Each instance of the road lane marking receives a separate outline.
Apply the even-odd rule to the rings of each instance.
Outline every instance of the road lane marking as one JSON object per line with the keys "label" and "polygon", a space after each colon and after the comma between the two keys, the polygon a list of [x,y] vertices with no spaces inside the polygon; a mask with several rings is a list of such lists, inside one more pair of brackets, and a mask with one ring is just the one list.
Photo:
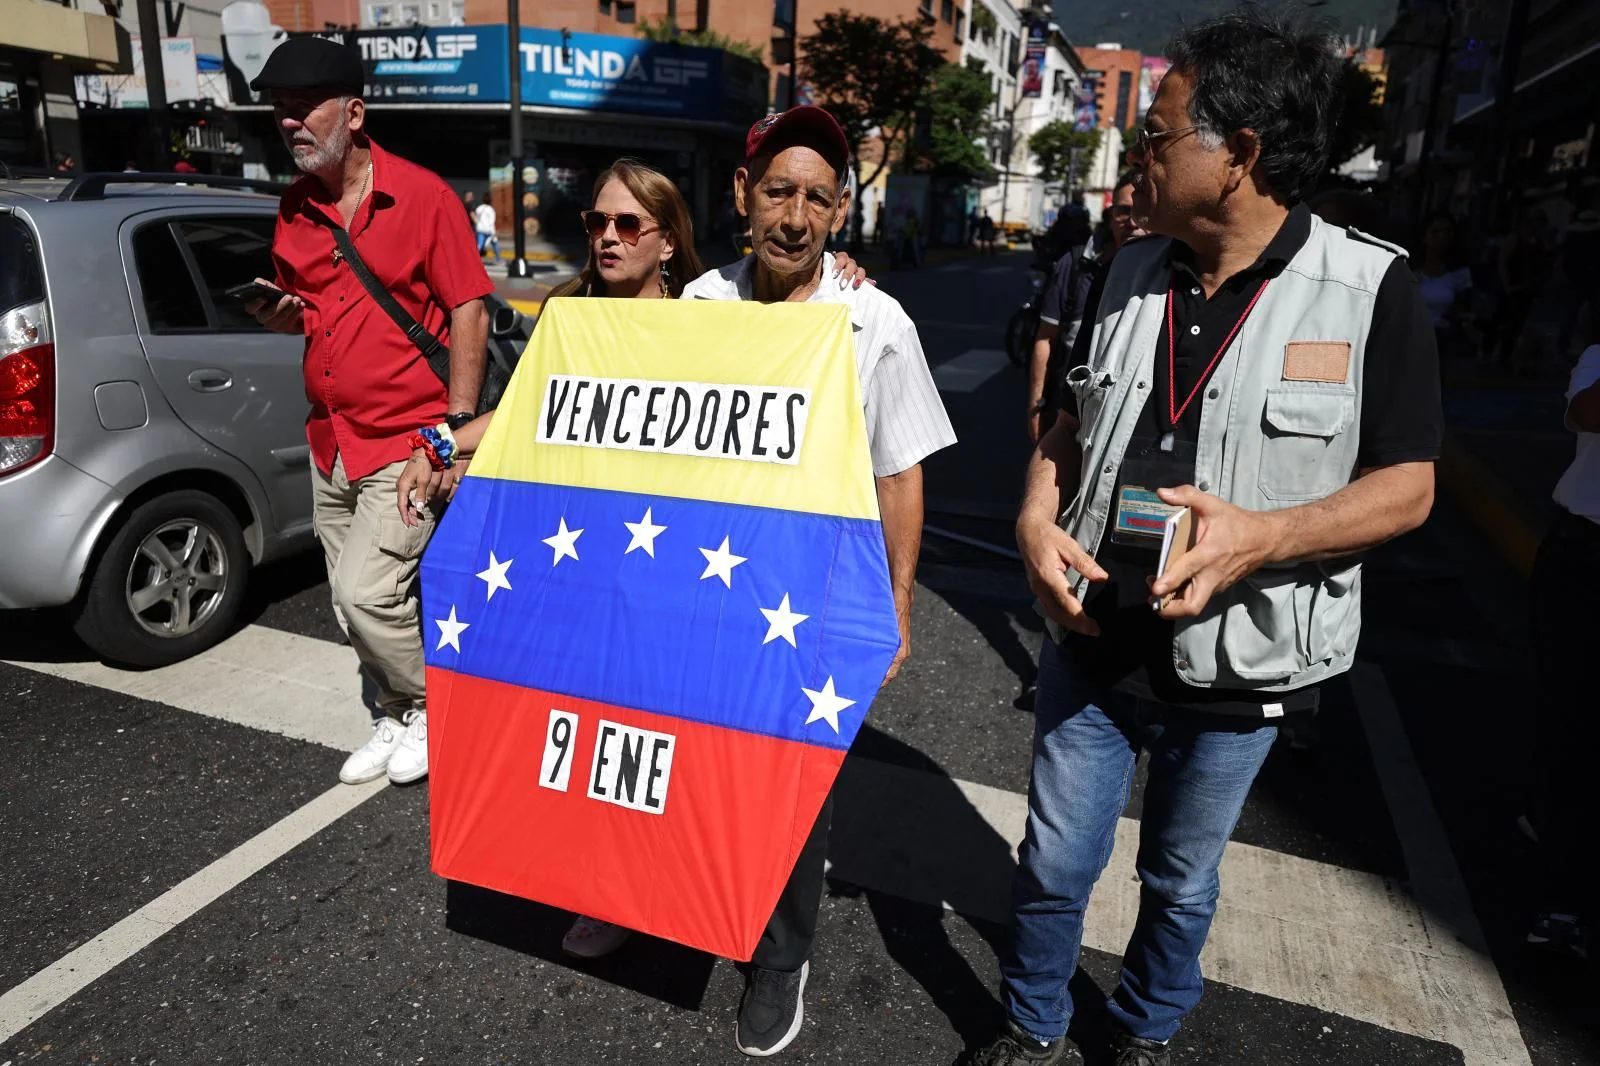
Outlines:
{"label": "road lane marking", "polygon": [[388,787],[386,778],[360,786],[335,786],[153,900],[17,986],[0,995],[0,1045],[19,1032],[261,870]]}
{"label": "road lane marking", "polygon": [[[1202,964],[1209,979],[1459,1047],[1468,1066],[1527,1066],[1528,1055],[1415,764],[1380,670],[1362,663],[1352,675],[1353,688],[1417,895],[1414,899],[1398,881],[1237,843],[1229,844],[1222,867],[1224,891]],[[1000,922],[1007,921],[1010,880],[1026,817],[1026,795],[864,759],[850,759],[842,772],[830,856],[835,876],[864,886]],[[346,751],[368,736],[354,654],[347,646],[253,625],[193,660],[157,670],[132,673],[92,663],[13,663],[18,666]],[[1085,944],[1115,954],[1122,952],[1137,912],[1137,823],[1124,819],[1118,827],[1116,849],[1087,913]],[[32,980],[0,999],[0,1020],[9,1023],[24,1001],[12,1001]],[[47,988],[67,988],[61,968],[89,944],[49,969]],[[341,785],[313,804],[358,791]]]}
{"label": "road lane marking", "polygon": [[345,751],[361,746],[371,735],[371,714],[363,708],[357,661],[350,647],[252,624],[198,656],[170,666],[144,671],[127,671],[96,662],[66,663],[5,660],[16,666],[157,703]]}
{"label": "road lane marking", "polygon": [[1008,367],[1009,359],[1004,351],[991,349],[969,349],[960,355],[939,364],[931,371],[940,392],[972,393]]}
{"label": "road lane marking", "polygon": [[[1527,1066],[1529,1059],[1496,971],[1487,955],[1456,939],[1460,925],[1444,924],[1393,880],[1232,841],[1222,863],[1223,892],[1201,966],[1208,979],[1459,1047],[1467,1066]],[[1009,887],[1027,815],[1027,797],[992,787],[863,759],[847,759],[836,787],[836,813],[830,843],[831,875],[866,887],[1002,923],[1009,921]],[[1140,902],[1137,872],[1138,822],[1119,819],[1113,857],[1095,890],[1086,916],[1084,945],[1119,956],[1131,935]]]}

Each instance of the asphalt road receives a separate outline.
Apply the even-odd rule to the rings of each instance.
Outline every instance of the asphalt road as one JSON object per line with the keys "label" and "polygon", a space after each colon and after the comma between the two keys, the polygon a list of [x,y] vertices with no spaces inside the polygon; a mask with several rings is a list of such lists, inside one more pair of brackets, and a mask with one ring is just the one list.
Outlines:
{"label": "asphalt road", "polygon": [[[344,743],[364,729],[353,658],[339,643],[318,561],[308,556],[259,571],[241,634],[199,662],[139,675],[101,667],[48,616],[0,616],[0,736],[9,766],[0,780],[0,1063],[729,1063],[740,976],[729,963],[640,936],[600,963],[574,964],[558,951],[567,915],[436,878],[428,869],[428,787],[346,789],[335,781]],[[1532,907],[1534,848],[1513,829],[1535,745],[1525,687],[1524,586],[1445,498],[1426,528],[1373,554],[1360,667],[1331,688],[1320,715],[1281,740],[1253,792],[1225,862],[1222,908],[1205,962],[1209,991],[1174,1045],[1180,1064],[1600,1064],[1588,1012],[1597,991],[1589,973],[1527,956],[1519,943]],[[843,776],[804,1033],[784,1059],[820,1063],[947,1063],[988,1036],[998,1017],[996,957],[1025,799],[1031,720],[1023,697],[1042,629],[1008,549],[1024,454],[1022,375],[1000,353],[1002,326],[1025,291],[1021,253],[882,277],[915,318],[962,443],[928,462],[929,515],[910,662],[877,702]],[[1079,1001],[1111,988],[1136,897],[1130,864],[1140,804],[1138,788],[1089,919]],[[1073,1032],[1093,1036],[1093,1010]]]}

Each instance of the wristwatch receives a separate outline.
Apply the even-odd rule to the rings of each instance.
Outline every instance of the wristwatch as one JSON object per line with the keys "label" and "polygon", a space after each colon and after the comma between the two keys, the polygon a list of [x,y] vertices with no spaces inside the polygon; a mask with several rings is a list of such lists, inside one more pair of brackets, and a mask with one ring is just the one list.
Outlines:
{"label": "wristwatch", "polygon": [[455,412],[446,415],[445,422],[450,428],[452,432],[458,431],[471,422],[475,417],[472,413],[464,412]]}

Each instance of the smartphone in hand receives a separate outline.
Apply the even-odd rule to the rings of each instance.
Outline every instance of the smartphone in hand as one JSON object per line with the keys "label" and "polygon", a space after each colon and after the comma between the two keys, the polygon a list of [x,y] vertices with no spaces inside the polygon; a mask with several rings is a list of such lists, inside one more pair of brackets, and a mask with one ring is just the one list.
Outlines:
{"label": "smartphone in hand", "polygon": [[228,300],[240,303],[260,301],[269,306],[276,306],[279,301],[289,294],[273,285],[258,281],[252,281],[226,289],[223,294]]}

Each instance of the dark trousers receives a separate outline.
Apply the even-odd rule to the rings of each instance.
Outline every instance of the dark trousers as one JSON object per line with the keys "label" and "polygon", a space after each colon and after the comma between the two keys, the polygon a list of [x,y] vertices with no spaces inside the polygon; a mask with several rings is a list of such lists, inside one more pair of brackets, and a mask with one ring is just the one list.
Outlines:
{"label": "dark trousers", "polygon": [[1543,796],[1534,813],[1546,867],[1545,911],[1600,918],[1600,837],[1595,828],[1600,809],[1593,781],[1595,752],[1600,749],[1600,697],[1592,665],[1600,645],[1600,539],[1600,524],[1562,511],[1541,544],[1532,576],[1533,633],[1537,656],[1540,742],[1538,749],[1548,761],[1534,770],[1542,774]]}
{"label": "dark trousers", "polygon": [[798,971],[809,958],[815,937],[823,887],[828,838],[834,801],[830,792],[805,843],[752,958],[753,965],[765,969],[789,972]]}

